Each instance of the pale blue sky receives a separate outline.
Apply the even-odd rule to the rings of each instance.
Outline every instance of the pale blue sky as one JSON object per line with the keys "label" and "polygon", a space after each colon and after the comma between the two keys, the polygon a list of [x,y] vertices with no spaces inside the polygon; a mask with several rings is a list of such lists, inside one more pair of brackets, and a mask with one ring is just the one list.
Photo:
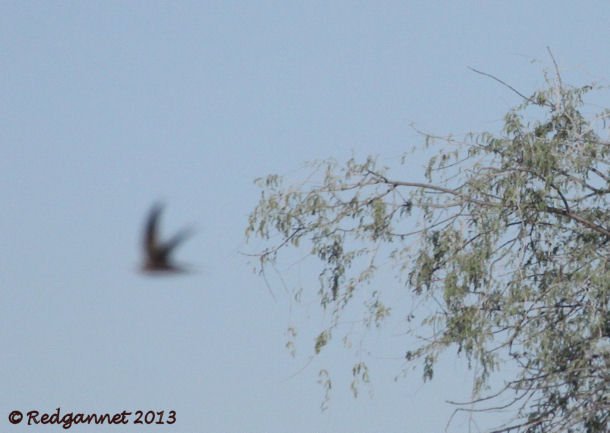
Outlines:
{"label": "pale blue sky", "polygon": [[[520,100],[505,88],[466,69],[469,65],[496,75],[527,94],[543,84],[542,68],[550,65],[545,46],[551,46],[566,81],[580,85],[594,80],[607,84],[609,69],[610,4],[603,2],[536,1],[486,2],[317,2],[1,1],[0,6],[0,240],[0,425],[4,432],[58,430],[51,427],[13,427],[6,418],[10,410],[110,412],[126,409],[176,410],[178,421],[173,427],[73,427],[71,431],[126,431],[253,433],[441,432],[452,409],[444,400],[468,397],[470,374],[450,355],[432,383],[421,386],[420,372],[394,383],[406,342],[392,333],[370,335],[373,393],[354,400],[349,391],[349,369],[356,356],[336,346],[298,374],[311,352],[311,333],[320,328],[322,318],[315,304],[294,309],[280,288],[274,301],[241,252],[255,249],[242,239],[247,216],[259,196],[252,179],[273,172],[299,174],[303,161],[331,157],[342,160],[352,155],[394,157],[421,141],[409,124],[438,134],[500,129],[502,115]],[[140,224],[154,199],[167,202],[161,229],[168,234],[186,224],[196,224],[199,233],[178,251],[178,258],[201,269],[196,275],[151,280],[138,274]],[[322,389],[316,383],[318,368],[329,367],[337,377],[330,409],[321,414]],[[295,360],[284,349],[287,325],[296,324],[302,332]],[[464,419],[452,425],[452,431],[465,431]],[[423,161],[412,161],[414,173]]]}

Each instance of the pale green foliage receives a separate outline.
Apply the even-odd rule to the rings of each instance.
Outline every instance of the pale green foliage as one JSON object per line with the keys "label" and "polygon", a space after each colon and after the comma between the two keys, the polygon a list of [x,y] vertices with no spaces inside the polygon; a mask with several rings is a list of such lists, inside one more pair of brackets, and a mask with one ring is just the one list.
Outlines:
{"label": "pale green foliage", "polygon": [[[406,352],[405,363],[422,363],[424,380],[432,379],[439,354],[451,346],[477,367],[474,390],[481,398],[490,374],[499,368],[501,361],[513,361],[518,373],[499,394],[512,391],[515,422],[497,431],[607,433],[610,414],[610,144],[604,137],[607,111],[588,121],[582,114],[582,98],[592,87],[570,88],[563,85],[558,74],[556,81],[548,80],[549,88],[536,93],[505,116],[503,132],[474,134],[463,140],[427,136],[427,145],[442,144],[439,153],[429,161],[424,179],[395,179],[390,168],[379,167],[374,157],[359,163],[352,159],[343,166],[332,160],[312,164],[313,173],[322,173],[319,183],[288,187],[276,174],[258,181],[263,193],[249,220],[247,235],[269,240],[278,233],[281,240],[260,253],[260,270],[275,262],[281,249],[306,242],[310,252],[321,261],[319,301],[335,318],[330,328],[321,330],[315,344],[316,355],[332,341],[332,332],[356,291],[365,293],[368,315],[362,322],[363,327],[380,326],[393,311],[382,303],[380,290],[370,285],[382,260],[392,259],[406,288],[426,309],[407,316],[417,332],[428,335],[421,345]],[[353,369],[355,396],[358,382],[369,382],[369,371],[361,361]],[[323,382],[330,391],[330,377],[324,369]]]}
{"label": "pale green foliage", "polygon": [[351,385],[351,389],[354,397],[357,397],[359,392],[359,386],[361,382],[367,384],[370,382],[368,367],[365,362],[359,362],[353,366],[352,371],[352,376],[355,378]]}

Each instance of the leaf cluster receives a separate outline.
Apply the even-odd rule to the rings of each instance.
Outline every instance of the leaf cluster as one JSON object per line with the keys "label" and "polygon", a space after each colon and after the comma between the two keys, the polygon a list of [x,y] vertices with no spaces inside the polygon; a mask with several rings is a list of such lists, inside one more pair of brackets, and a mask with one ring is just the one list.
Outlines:
{"label": "leaf cluster", "polygon": [[[425,310],[406,314],[422,344],[405,352],[407,365],[422,363],[424,379],[433,379],[435,364],[441,352],[452,347],[478,369],[474,385],[477,404],[494,411],[493,399],[510,392],[513,397],[506,407],[514,408],[514,421],[497,429],[501,431],[607,433],[610,405],[610,143],[603,138],[608,111],[588,119],[582,114],[583,98],[593,87],[567,88],[559,78],[548,82],[548,88],[535,93],[505,115],[502,132],[471,134],[461,140],[424,134],[428,146],[442,146],[426,167],[423,179],[393,177],[391,168],[380,167],[373,156],[360,163],[353,159],[342,165],[332,160],[312,163],[312,177],[300,185],[288,186],[276,174],[257,181],[262,190],[259,202],[250,216],[246,235],[259,237],[272,244],[258,254],[260,270],[276,262],[280,250],[306,243],[310,253],[321,261],[319,297],[323,309],[331,309],[336,320],[315,341],[316,354],[332,341],[332,331],[357,290],[368,293],[367,316],[362,320],[363,327],[380,326],[394,311],[381,301],[382,291],[370,287],[382,260],[391,260],[415,304],[428,306]],[[512,362],[518,372],[502,390],[483,396],[491,374],[505,362]],[[366,365],[359,361],[353,369],[355,379],[369,381]]]}

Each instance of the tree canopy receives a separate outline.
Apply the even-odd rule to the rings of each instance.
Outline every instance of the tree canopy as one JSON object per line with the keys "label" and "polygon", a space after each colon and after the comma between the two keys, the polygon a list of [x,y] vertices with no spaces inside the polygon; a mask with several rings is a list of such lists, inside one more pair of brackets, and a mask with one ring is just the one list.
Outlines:
{"label": "tree canopy", "polygon": [[[368,316],[362,320],[362,327],[382,326],[389,315],[399,314],[412,324],[413,333],[426,336],[418,347],[405,348],[405,363],[422,366],[424,380],[432,379],[439,355],[450,348],[475,365],[475,407],[485,410],[501,409],[493,402],[510,396],[501,406],[514,414],[510,422],[497,426],[497,432],[607,432],[610,415],[610,152],[606,123],[610,110],[586,116],[583,98],[597,86],[574,87],[564,84],[559,73],[546,76],[547,87],[528,96],[518,92],[523,102],[505,115],[502,131],[471,134],[462,138],[425,136],[425,146],[435,151],[420,179],[408,178],[409,152],[396,167],[382,166],[375,157],[343,164],[330,160],[312,164],[312,181],[290,184],[275,174],[256,180],[262,189],[260,199],[250,215],[246,235],[263,239],[267,246],[258,253],[258,270],[262,272],[277,261],[286,248],[305,248],[319,260],[319,305],[333,315],[333,325],[320,331],[314,345],[316,354],[331,342],[335,325],[357,292],[366,294]],[[383,303],[380,290],[370,285],[383,261],[392,261],[399,283],[418,305],[426,305],[406,314]],[[507,361],[515,373],[502,389],[488,389],[489,379]],[[365,364],[353,369],[354,375],[366,374]]]}

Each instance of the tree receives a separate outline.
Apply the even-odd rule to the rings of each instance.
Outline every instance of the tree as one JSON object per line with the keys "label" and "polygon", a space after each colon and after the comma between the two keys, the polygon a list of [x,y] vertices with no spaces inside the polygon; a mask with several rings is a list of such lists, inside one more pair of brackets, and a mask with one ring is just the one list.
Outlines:
{"label": "tree", "polygon": [[[451,348],[477,366],[474,385],[476,409],[493,410],[500,396],[511,399],[502,409],[511,408],[514,415],[509,423],[498,426],[496,432],[570,432],[607,433],[610,414],[610,142],[602,138],[610,110],[587,118],[583,113],[583,97],[596,86],[572,87],[564,84],[558,72],[552,77],[545,74],[547,88],[527,97],[506,84],[524,100],[505,115],[503,130],[498,134],[487,133],[471,134],[462,140],[425,135],[427,147],[441,145],[429,162],[423,179],[401,179],[394,176],[392,167],[381,167],[373,156],[360,163],[352,159],[343,165],[331,160],[314,163],[312,171],[320,182],[286,186],[283,178],[273,174],[257,181],[262,189],[260,200],[250,215],[246,236],[263,238],[269,245],[257,255],[260,273],[276,263],[283,250],[305,244],[321,264],[319,296],[321,306],[335,318],[329,328],[321,330],[314,346],[317,354],[330,342],[338,320],[357,293],[367,295],[368,317],[361,322],[364,327],[381,326],[393,310],[381,301],[380,291],[367,284],[375,277],[380,261],[392,261],[401,280],[418,304],[427,306],[407,315],[415,332],[427,335],[419,346],[405,352],[405,363],[423,366],[424,380],[432,379],[439,354]],[[516,373],[503,389],[488,389],[489,377],[503,362],[514,363]],[[356,364],[353,375],[366,375],[366,365]],[[407,153],[401,164],[409,162]]]}

